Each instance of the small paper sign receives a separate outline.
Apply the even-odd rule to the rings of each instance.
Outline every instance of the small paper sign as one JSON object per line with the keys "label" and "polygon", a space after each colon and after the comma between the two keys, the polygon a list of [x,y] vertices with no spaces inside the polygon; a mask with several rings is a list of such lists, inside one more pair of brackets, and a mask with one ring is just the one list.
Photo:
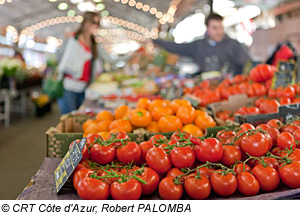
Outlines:
{"label": "small paper sign", "polygon": [[84,138],[79,141],[74,141],[74,143],[68,151],[54,172],[54,176],[56,191],[58,193],[71,175],[76,167],[78,165],[82,158],[82,154],[81,152],[86,142],[86,138]]}
{"label": "small paper sign", "polygon": [[300,103],[295,103],[297,104],[292,104],[281,106],[279,108],[279,115],[280,119],[282,119],[285,123],[291,121],[292,121],[298,117],[300,117]]}
{"label": "small paper sign", "polygon": [[278,64],[278,72],[275,73],[272,82],[272,88],[275,89],[282,86],[285,87],[290,85],[295,84],[296,78],[297,63],[293,61],[289,61],[285,62],[286,61],[280,61]]}

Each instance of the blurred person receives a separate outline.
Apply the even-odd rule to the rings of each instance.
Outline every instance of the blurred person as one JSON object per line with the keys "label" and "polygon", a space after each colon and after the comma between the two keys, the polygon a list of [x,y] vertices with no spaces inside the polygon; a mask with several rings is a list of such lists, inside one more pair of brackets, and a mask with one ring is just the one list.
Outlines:
{"label": "blurred person", "polygon": [[232,39],[227,36],[224,31],[223,21],[223,17],[217,14],[211,14],[206,18],[205,23],[207,28],[204,39],[197,40],[191,43],[181,44],[177,44],[173,42],[165,41],[158,39],[152,41],[156,44],[164,48],[168,51],[192,58],[199,68],[200,73],[211,71],[222,71],[229,74],[233,75],[242,73],[245,64],[249,59],[249,55],[246,47],[241,44],[235,40]]}
{"label": "blurred person", "polygon": [[100,17],[98,14],[91,12],[86,12],[84,15],[84,19],[80,27],[75,33],[73,37],[69,38],[64,51],[58,65],[59,76],[63,81],[64,93],[62,98],[58,99],[58,103],[62,114],[68,113],[74,110],[78,109],[83,102],[85,96],[84,95],[85,90],[89,84],[91,82],[101,73],[102,69],[102,64],[98,54],[97,48],[97,44],[93,34],[94,30],[98,29],[100,24]]}

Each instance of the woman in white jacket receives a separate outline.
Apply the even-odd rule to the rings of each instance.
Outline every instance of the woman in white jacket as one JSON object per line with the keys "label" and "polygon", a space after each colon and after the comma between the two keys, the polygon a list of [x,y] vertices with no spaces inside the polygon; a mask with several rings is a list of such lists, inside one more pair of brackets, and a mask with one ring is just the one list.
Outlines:
{"label": "woman in white jacket", "polygon": [[84,99],[84,93],[89,83],[93,81],[97,75],[101,73],[102,67],[101,62],[98,56],[97,45],[93,33],[95,29],[99,28],[100,20],[100,16],[97,14],[92,12],[88,12],[84,14],[84,19],[79,29],[75,32],[74,37],[69,39],[64,52],[60,61],[58,68],[61,78],[63,78],[64,93],[63,97],[58,100],[60,108],[62,114],[70,112],[79,108],[82,103]]}

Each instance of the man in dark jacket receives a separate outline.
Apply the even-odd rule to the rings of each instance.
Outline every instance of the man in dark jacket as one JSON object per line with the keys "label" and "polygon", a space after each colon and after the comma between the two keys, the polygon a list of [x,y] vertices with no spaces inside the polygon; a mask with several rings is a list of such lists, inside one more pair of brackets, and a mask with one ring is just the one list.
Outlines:
{"label": "man in dark jacket", "polygon": [[206,22],[207,29],[206,34],[204,39],[193,41],[195,42],[184,44],[177,44],[173,42],[166,41],[160,40],[154,40],[153,42],[158,45],[166,49],[167,51],[190,57],[198,64],[200,72],[215,71],[220,71],[232,74],[241,74],[243,70],[245,63],[249,60],[249,56],[246,47],[245,47],[237,41],[230,38],[224,33],[224,28],[222,22],[224,18],[217,14],[212,14],[207,17]]}

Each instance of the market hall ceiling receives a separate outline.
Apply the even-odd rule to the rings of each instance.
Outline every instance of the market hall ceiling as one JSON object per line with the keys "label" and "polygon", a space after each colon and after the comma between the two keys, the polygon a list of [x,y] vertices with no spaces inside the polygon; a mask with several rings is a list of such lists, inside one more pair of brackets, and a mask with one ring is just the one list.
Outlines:
{"label": "market hall ceiling", "polygon": [[[167,13],[170,6],[174,2],[178,4],[176,12],[174,16],[175,20],[172,24],[174,24],[185,16],[208,3],[208,0],[130,0],[103,0],[100,2],[105,4],[105,10],[108,10],[111,16],[132,22],[149,29],[158,26],[159,20],[156,15],[150,13],[150,8],[155,8],[163,13]],[[55,2],[51,2],[47,0],[0,0],[0,27],[4,27],[8,25],[12,25],[20,31],[24,28],[45,20],[60,16],[66,16],[68,10],[74,10],[78,16],[82,14],[78,9],[76,4],[72,4],[69,0],[58,0]],[[62,24],[48,27],[42,29],[37,32],[37,36],[41,37],[45,37],[50,35],[62,38],[66,28],[75,29],[78,24],[74,23],[70,23],[66,24]],[[269,8],[274,7],[284,2],[288,2],[293,0],[233,0],[236,5],[252,4],[256,4],[262,7]],[[146,13],[143,8],[139,9],[135,6],[130,6],[129,1],[139,2],[143,5],[149,5],[149,9]],[[68,9],[64,11],[58,10],[58,4],[63,2],[68,3]],[[81,1],[90,2],[97,5],[93,0],[83,0]]]}

